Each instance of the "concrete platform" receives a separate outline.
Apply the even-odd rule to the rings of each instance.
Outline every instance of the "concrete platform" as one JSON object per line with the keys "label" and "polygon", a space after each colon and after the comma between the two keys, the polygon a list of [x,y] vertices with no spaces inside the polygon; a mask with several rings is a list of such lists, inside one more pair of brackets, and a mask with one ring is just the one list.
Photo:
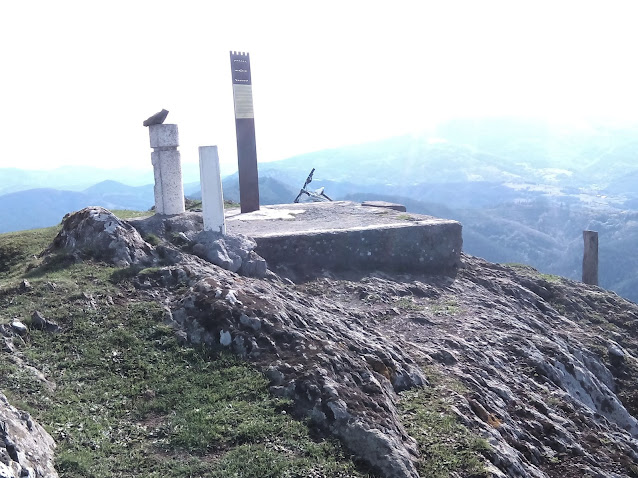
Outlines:
{"label": "concrete platform", "polygon": [[244,214],[231,210],[226,213],[227,232],[244,234],[254,238],[257,243],[256,252],[266,260],[271,268],[285,267],[302,274],[321,269],[340,270],[383,270],[405,272],[454,273],[459,266],[462,246],[462,225],[456,221],[400,211],[393,205],[376,204],[372,207],[352,202],[337,201],[333,202],[290,204],[261,207],[260,211]]}

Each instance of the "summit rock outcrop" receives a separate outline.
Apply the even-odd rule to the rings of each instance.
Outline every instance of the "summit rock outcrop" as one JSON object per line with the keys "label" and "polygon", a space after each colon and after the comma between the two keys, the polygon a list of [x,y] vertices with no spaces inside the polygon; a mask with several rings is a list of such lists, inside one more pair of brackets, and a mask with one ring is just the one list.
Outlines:
{"label": "summit rock outcrop", "polygon": [[88,244],[102,244],[111,254],[101,258],[116,264],[154,263],[155,267],[144,274],[145,284],[136,283],[138,297],[161,302],[166,308],[165,321],[180,339],[233,353],[254,364],[268,378],[272,395],[291,399],[295,416],[308,419],[318,432],[335,436],[362,462],[380,476],[406,478],[421,477],[420,464],[424,450],[406,425],[410,418],[401,406],[406,390],[429,389],[439,375],[459,385],[446,388],[446,397],[458,421],[489,443],[482,456],[486,466],[483,476],[540,478],[553,477],[630,477],[638,475],[638,306],[600,288],[541,274],[529,267],[496,265],[468,255],[461,256],[461,266],[454,275],[317,270],[315,275],[297,283],[271,272],[264,277],[248,277],[220,267],[193,253],[193,234],[184,233],[183,241],[165,242],[159,247],[150,246],[132,226],[106,218],[102,211],[85,211],[83,216],[68,221],[49,252],[60,250],[79,257]]}

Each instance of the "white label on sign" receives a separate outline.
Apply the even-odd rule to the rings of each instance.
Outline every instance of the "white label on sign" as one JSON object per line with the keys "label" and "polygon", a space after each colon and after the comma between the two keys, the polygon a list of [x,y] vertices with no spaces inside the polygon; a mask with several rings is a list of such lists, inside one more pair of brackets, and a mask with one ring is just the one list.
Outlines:
{"label": "white label on sign", "polygon": [[254,118],[252,94],[252,85],[233,84],[233,89],[234,96],[235,118]]}

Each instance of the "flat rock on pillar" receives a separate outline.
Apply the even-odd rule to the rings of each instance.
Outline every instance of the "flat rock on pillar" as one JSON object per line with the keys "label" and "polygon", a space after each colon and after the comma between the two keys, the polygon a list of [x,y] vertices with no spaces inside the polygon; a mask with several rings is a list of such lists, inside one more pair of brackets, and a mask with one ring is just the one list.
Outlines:
{"label": "flat rock on pillar", "polygon": [[148,118],[143,122],[143,126],[147,127],[148,126],[159,124],[162,124],[165,120],[169,112],[168,110],[164,109],[161,110],[161,111],[155,114]]}

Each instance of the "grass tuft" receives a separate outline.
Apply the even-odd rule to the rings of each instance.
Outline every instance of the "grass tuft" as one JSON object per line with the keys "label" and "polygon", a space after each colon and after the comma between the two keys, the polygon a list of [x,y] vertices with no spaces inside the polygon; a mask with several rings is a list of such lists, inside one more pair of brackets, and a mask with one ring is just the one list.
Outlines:
{"label": "grass tuft", "polygon": [[124,210],[111,210],[112,213],[117,217],[122,220],[127,220],[129,219],[143,217],[155,215],[154,211],[146,211]]}
{"label": "grass tuft", "polygon": [[455,382],[451,384],[449,378],[443,379],[441,375],[430,370],[431,387],[415,389],[402,392],[399,407],[402,422],[410,436],[416,439],[421,456],[418,465],[419,474],[432,478],[446,478],[450,476],[463,476],[482,477],[487,476],[484,465],[485,459],[483,455],[490,451],[490,446],[486,440],[474,434],[460,423],[452,411],[450,401],[445,398],[450,389],[462,390],[462,386]]}

